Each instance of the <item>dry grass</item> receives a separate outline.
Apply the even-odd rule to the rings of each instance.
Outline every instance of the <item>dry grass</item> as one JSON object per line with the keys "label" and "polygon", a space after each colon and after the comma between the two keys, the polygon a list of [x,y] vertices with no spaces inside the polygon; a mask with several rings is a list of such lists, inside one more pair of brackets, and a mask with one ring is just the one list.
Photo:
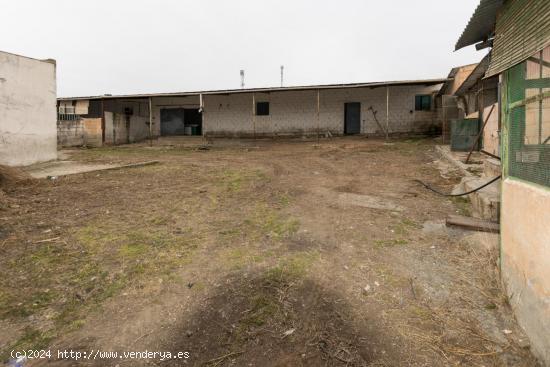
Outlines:
{"label": "dry grass", "polygon": [[[191,147],[132,147],[79,150],[72,158],[84,161],[127,163],[153,159],[161,161],[162,165],[65,177],[32,185],[17,185],[9,192],[13,205],[1,212],[0,251],[0,349],[53,347],[62,348],[189,350],[194,358],[190,365],[353,366],[470,365],[503,366],[528,365],[532,360],[527,351],[518,348],[514,338],[494,338],[503,324],[519,333],[500,290],[493,254],[481,253],[445,233],[423,233],[422,224],[455,212],[458,204],[424,191],[410,183],[412,178],[422,178],[439,185],[452,185],[430,166],[431,142],[424,140],[396,141],[391,144],[363,139],[339,139],[318,144],[258,142],[258,149],[215,146],[204,152]],[[395,202],[406,209],[402,213],[370,209],[334,200],[342,191],[363,194]],[[164,365],[177,365],[177,361],[166,361]]]}

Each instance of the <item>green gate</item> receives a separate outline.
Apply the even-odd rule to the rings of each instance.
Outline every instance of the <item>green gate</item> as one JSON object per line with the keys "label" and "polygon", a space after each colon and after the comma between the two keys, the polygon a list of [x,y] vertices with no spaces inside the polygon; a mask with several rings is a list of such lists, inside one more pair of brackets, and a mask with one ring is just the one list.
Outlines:
{"label": "green gate", "polygon": [[480,128],[480,124],[479,119],[468,118],[466,119],[451,120],[451,151],[470,151],[473,145],[476,144],[475,150],[479,150],[479,143],[475,143],[479,134]]}

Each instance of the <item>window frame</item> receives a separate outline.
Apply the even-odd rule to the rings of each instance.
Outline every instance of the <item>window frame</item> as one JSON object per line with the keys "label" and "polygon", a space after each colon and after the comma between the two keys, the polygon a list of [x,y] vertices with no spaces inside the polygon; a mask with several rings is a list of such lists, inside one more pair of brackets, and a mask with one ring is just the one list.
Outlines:
{"label": "window frame", "polygon": [[[414,110],[417,111],[431,111],[432,109],[432,95],[430,94],[418,94],[416,95],[415,96],[415,106]],[[425,102],[427,100],[427,107],[426,109]]]}
{"label": "window frame", "polygon": [[261,102],[256,102],[255,111],[256,116],[269,116],[270,114],[270,102],[268,101],[259,101]]}

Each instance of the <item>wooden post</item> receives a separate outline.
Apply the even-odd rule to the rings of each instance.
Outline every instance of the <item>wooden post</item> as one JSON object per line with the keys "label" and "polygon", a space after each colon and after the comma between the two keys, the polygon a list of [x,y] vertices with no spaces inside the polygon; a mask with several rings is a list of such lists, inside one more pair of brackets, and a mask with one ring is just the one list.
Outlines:
{"label": "wooden post", "polygon": [[152,146],[152,120],[153,116],[152,107],[152,97],[149,97],[149,134],[150,146]]}

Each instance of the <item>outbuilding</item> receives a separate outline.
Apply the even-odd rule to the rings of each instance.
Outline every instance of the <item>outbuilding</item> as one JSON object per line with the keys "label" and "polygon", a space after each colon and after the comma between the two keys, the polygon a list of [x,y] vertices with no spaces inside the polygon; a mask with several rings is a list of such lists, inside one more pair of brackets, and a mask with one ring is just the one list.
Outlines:
{"label": "outbuilding", "polygon": [[118,144],[130,143],[161,136],[186,135],[199,135],[207,137],[264,137],[361,134],[376,136],[397,135],[434,135],[440,133],[441,127],[434,98],[446,79],[346,84],[226,90],[113,96],[112,95],[60,98],[58,102],[58,139],[61,146],[81,145]]}

